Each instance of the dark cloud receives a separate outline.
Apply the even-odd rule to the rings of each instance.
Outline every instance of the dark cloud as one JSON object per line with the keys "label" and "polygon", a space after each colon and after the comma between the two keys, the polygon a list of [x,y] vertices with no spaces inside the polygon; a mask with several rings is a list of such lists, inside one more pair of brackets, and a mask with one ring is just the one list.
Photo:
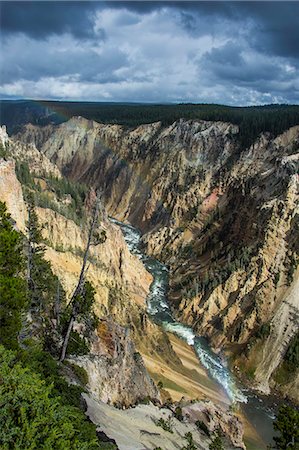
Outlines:
{"label": "dark cloud", "polygon": [[255,23],[254,32],[250,40],[254,47],[260,51],[281,56],[299,58],[299,2],[266,2],[264,3],[254,2],[242,9],[251,16]]}
{"label": "dark cloud", "polygon": [[[65,75],[75,77],[77,81],[106,83],[111,82],[121,81],[122,77],[112,74],[122,67],[126,67],[128,63],[126,55],[117,48],[112,52],[108,51],[104,51],[99,55],[91,48],[84,49],[68,46],[65,50],[53,51],[55,47],[55,41],[53,43],[49,42],[49,51],[45,54],[44,45],[37,43],[33,47],[29,44],[18,57],[16,62],[13,41],[11,46],[12,51],[6,56],[2,71],[2,83],[9,83],[22,79],[37,81],[41,78],[46,77],[62,77]],[[60,41],[56,41],[58,46]]]}
{"label": "dark cloud", "polygon": [[206,27],[210,27],[210,31],[214,31],[216,26],[219,32],[219,26],[229,24],[236,34],[239,31],[244,33],[248,30],[248,39],[257,50],[276,55],[299,58],[299,2],[291,1],[287,1],[283,2],[279,1],[268,1],[260,2],[256,1],[246,2],[213,2],[191,2],[177,3],[172,5],[181,11],[182,19],[182,23],[190,32],[197,33],[201,32],[197,19],[204,19]]}
{"label": "dark cloud", "polygon": [[11,2],[1,2],[1,26],[4,33],[23,33],[35,38],[44,38],[49,35],[56,34],[70,33],[79,38],[89,38],[93,36],[93,23],[92,19],[98,6],[97,2],[85,2],[51,1],[40,2],[15,1]]}
{"label": "dark cloud", "polygon": [[1,27],[3,38],[1,55],[1,96],[8,96],[127,101],[198,101],[237,104],[245,104],[279,102],[299,102],[299,2],[231,2],[227,1],[185,2],[153,2],[41,1],[1,2]]}
{"label": "dark cloud", "polygon": [[243,85],[248,87],[257,86],[261,87],[267,83],[274,81],[286,81],[290,82],[296,79],[297,75],[296,70],[290,71],[288,65],[279,64],[276,60],[268,59],[251,54],[243,54],[243,49],[241,45],[237,43],[228,42],[227,44],[221,47],[213,49],[205,54],[200,61],[200,65],[203,65],[211,78],[218,82],[221,80],[233,84]]}

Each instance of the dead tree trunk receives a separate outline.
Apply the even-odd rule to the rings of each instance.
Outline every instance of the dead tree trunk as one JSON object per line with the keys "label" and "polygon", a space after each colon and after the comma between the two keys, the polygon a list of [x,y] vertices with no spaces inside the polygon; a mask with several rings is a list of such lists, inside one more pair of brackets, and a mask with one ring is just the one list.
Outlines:
{"label": "dead tree trunk", "polygon": [[61,351],[60,362],[63,362],[65,358],[68,344],[69,342],[70,336],[74,322],[75,318],[73,314],[72,314],[70,319],[68,325],[67,331],[64,339]]}
{"label": "dead tree trunk", "polygon": [[63,362],[65,358],[68,344],[73,325],[75,320],[78,313],[77,309],[77,297],[82,294],[85,278],[86,268],[90,247],[92,244],[92,240],[95,228],[97,224],[100,210],[101,208],[101,197],[98,192],[96,199],[96,201],[93,215],[89,230],[87,243],[84,254],[80,273],[77,285],[71,298],[70,303],[72,310],[70,319],[68,325],[66,335],[65,335],[61,351],[60,362]]}
{"label": "dead tree trunk", "polygon": [[60,287],[59,280],[57,277],[57,288],[55,301],[54,308],[54,316],[56,320],[56,329],[58,329],[60,321],[60,311],[61,307],[60,302]]}

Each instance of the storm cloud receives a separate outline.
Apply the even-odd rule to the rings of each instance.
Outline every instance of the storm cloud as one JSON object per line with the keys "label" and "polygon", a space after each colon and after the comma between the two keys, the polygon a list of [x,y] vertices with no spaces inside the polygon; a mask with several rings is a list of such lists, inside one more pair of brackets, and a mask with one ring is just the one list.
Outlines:
{"label": "storm cloud", "polygon": [[66,2],[1,2],[1,77],[0,94],[2,98],[19,98],[159,102],[207,102],[244,105],[271,103],[299,103],[299,3],[293,2]]}

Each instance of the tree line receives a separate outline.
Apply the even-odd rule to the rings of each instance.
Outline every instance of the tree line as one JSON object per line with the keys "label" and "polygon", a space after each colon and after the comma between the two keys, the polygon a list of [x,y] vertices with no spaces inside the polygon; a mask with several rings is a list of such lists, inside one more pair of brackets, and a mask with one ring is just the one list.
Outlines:
{"label": "tree line", "polygon": [[178,119],[220,121],[230,122],[239,126],[240,131],[236,137],[242,150],[253,143],[261,132],[269,132],[275,137],[292,126],[299,124],[299,105],[275,104],[262,106],[238,107],[214,104],[194,104],[190,103],[172,104],[111,103],[93,102],[25,101],[2,101],[0,105],[0,114],[2,123],[6,124],[10,133],[16,132],[24,124],[30,122],[37,125],[58,124],[63,122],[74,116],[81,116],[102,123],[120,124],[126,127],[135,127],[143,124],[161,121],[164,126],[170,125]]}

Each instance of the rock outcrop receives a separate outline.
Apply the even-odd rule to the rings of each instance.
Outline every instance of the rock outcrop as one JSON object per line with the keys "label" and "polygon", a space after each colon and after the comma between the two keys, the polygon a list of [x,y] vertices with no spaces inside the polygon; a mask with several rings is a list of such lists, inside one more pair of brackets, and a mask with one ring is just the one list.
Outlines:
{"label": "rock outcrop", "polygon": [[[205,403],[198,403],[185,408],[190,412],[190,421],[186,414],[186,418],[182,421],[177,420],[169,409],[156,407],[152,404],[146,405],[139,405],[135,408],[132,408],[125,411],[117,410],[84,394],[84,397],[88,405],[87,414],[94,423],[111,438],[114,438],[120,450],[138,450],[158,448],[173,450],[188,448],[188,442],[186,438],[191,433],[193,444],[197,450],[208,450],[211,441],[204,432],[200,432],[194,422],[200,418],[207,422],[212,426],[212,423],[223,424],[227,421],[225,427],[225,448],[231,450],[236,448],[245,449],[242,439],[242,427],[238,420],[233,414],[223,411],[223,418],[219,417],[219,410],[213,409],[212,405]],[[167,431],[157,424],[161,419],[167,422],[169,421],[172,432]],[[210,415],[215,413],[215,419]]]}
{"label": "rock outcrop", "polygon": [[[98,313],[102,308],[102,313],[108,310],[108,300],[110,288],[118,287],[127,292],[131,301],[145,308],[145,299],[152,281],[151,275],[147,272],[139,259],[130,253],[119,228],[114,225],[107,219],[103,219],[99,225],[99,230],[104,230],[107,237],[105,242],[96,246],[92,246],[90,250],[90,258],[87,276],[96,288],[97,303]],[[75,280],[79,273],[82,257],[87,241],[87,229],[81,227],[74,222],[59,213],[48,208],[37,208],[37,212],[44,238],[48,244],[47,254],[53,266],[53,270],[57,272],[64,285],[66,292],[70,295],[75,285]]]}
{"label": "rock outcrop", "polygon": [[4,125],[2,126],[0,126],[0,140],[1,144],[3,147],[6,146],[6,145],[9,140],[9,138],[6,130],[6,126]]}
{"label": "rock outcrop", "polygon": [[122,327],[111,320],[107,319],[100,319],[94,340],[92,344],[90,354],[86,356],[79,356],[70,360],[85,369],[88,375],[88,388],[93,397],[106,403],[121,407],[128,407],[140,402],[145,401],[154,400],[159,401],[160,397],[159,391],[146,371],[141,355],[136,350],[128,329]]}
{"label": "rock outcrop", "polygon": [[16,223],[17,228],[24,233],[26,227],[25,226],[27,218],[27,212],[23,197],[21,185],[18,180],[15,173],[15,162],[12,160],[5,160],[0,158],[0,200],[6,203],[9,211],[12,217]]}
{"label": "rock outcrop", "polygon": [[211,434],[220,430],[225,437],[230,441],[230,444],[237,448],[246,449],[243,440],[243,427],[241,421],[232,413],[209,401],[207,402],[199,402],[188,405],[182,408],[182,413],[188,422],[193,423],[199,421],[205,425]]}

